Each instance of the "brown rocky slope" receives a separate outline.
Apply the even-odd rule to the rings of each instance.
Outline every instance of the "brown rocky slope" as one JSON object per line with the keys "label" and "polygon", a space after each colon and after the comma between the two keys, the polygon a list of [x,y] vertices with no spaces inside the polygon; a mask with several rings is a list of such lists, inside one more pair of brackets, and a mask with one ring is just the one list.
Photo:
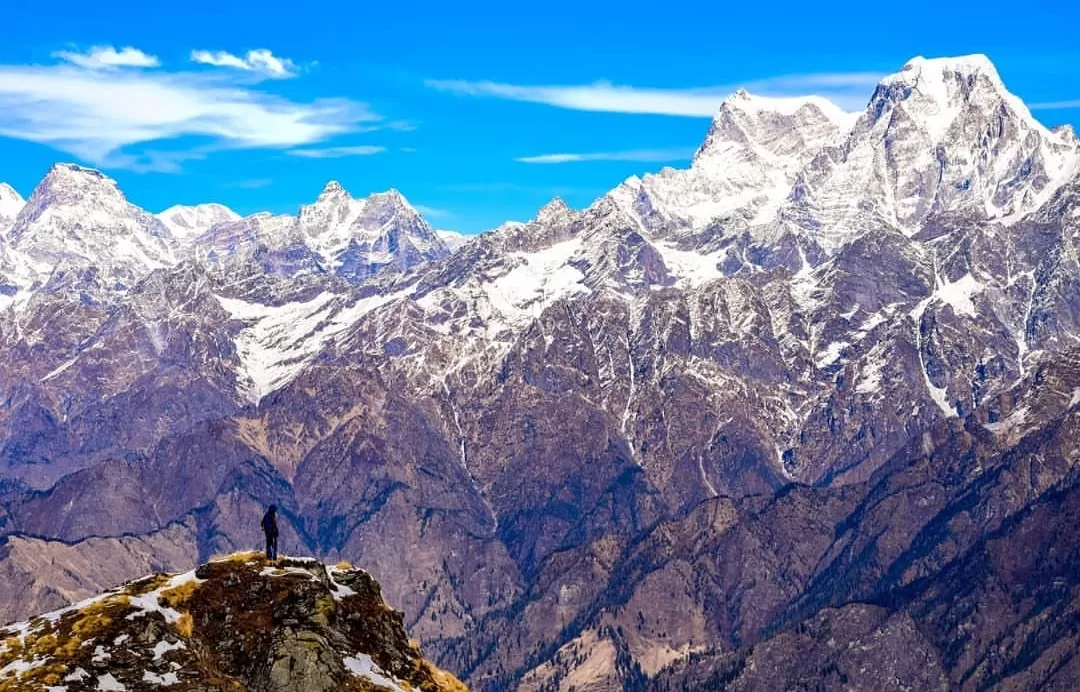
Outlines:
{"label": "brown rocky slope", "polygon": [[343,565],[329,568],[314,560],[287,558],[269,562],[258,553],[238,553],[181,575],[157,574],[131,582],[67,608],[0,629],[0,691],[149,690],[163,688],[188,691],[233,690],[311,692],[324,690],[458,692],[467,689],[453,677],[429,664],[404,632],[403,615],[383,602],[380,585],[366,572]]}

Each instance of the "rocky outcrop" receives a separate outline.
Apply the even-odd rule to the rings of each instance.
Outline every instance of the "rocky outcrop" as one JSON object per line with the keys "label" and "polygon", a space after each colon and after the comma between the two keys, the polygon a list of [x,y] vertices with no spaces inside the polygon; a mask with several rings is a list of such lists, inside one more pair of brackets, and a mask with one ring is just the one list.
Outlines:
{"label": "rocky outcrop", "polygon": [[188,573],[178,575],[158,574],[130,582],[75,605],[0,629],[0,690],[125,690],[135,692],[163,687],[176,690],[249,690],[253,692],[387,691],[464,692],[466,688],[452,676],[426,662],[404,631],[402,614],[385,605],[378,583],[366,572],[343,565],[329,568],[314,560],[287,558],[271,562],[250,552],[207,563]]}

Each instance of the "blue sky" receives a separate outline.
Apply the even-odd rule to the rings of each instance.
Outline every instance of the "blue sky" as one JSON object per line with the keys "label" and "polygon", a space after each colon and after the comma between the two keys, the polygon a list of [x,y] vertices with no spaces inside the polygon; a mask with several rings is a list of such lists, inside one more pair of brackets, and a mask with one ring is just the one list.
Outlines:
{"label": "blue sky", "polygon": [[708,115],[723,96],[739,85],[770,96],[818,92],[853,110],[866,102],[879,75],[898,70],[909,57],[987,53],[1008,85],[1048,125],[1080,121],[1080,6],[1055,0],[1018,3],[907,2],[900,8],[893,3],[617,3],[546,1],[542,3],[405,3],[188,0],[182,3],[112,2],[92,3],[55,0],[49,3],[7,2],[0,32],[0,176],[26,196],[55,161],[74,161],[101,168],[117,179],[132,201],[155,212],[175,203],[223,202],[243,214],[264,210],[289,213],[314,199],[327,180],[337,179],[357,197],[396,186],[439,227],[475,232],[509,219],[525,220],[554,195],[582,207],[629,175],[685,163],[708,129]]}

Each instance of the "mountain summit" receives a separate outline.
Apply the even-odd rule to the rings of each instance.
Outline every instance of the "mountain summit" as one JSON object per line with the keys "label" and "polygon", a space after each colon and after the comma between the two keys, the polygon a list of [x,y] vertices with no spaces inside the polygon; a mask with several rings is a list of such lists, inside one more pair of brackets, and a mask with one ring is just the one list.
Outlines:
{"label": "mountain summit", "polygon": [[386,691],[463,692],[466,688],[452,676],[426,662],[404,632],[402,614],[385,605],[379,585],[366,572],[345,566],[327,567],[314,560],[285,558],[271,563],[251,552],[204,564],[192,572],[178,575],[158,574],[139,579],[69,607],[0,629],[0,689],[37,690],[159,690],[249,690],[255,692]]}
{"label": "mountain summit", "polygon": [[309,246],[321,257],[325,268],[335,274],[352,281],[357,281],[389,268],[405,271],[423,262],[447,257],[451,252],[436,232],[396,189],[356,200],[335,180],[326,185],[315,203],[301,208],[297,219],[298,225]]}
{"label": "mountain summit", "polygon": [[0,183],[0,238],[13,225],[18,214],[25,204],[25,200],[9,185],[5,183]]}

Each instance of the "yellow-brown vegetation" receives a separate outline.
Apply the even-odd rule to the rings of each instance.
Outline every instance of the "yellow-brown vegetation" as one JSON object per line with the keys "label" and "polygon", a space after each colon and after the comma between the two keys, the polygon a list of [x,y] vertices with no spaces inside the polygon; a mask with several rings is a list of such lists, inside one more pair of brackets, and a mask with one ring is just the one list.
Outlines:
{"label": "yellow-brown vegetation", "polygon": [[187,602],[199,586],[198,582],[192,580],[184,583],[176,587],[163,591],[160,595],[158,600],[160,605],[175,609]]}
{"label": "yellow-brown vegetation", "polygon": [[191,638],[194,630],[194,622],[191,614],[186,612],[181,614],[180,618],[175,627],[179,634],[186,638]]}

